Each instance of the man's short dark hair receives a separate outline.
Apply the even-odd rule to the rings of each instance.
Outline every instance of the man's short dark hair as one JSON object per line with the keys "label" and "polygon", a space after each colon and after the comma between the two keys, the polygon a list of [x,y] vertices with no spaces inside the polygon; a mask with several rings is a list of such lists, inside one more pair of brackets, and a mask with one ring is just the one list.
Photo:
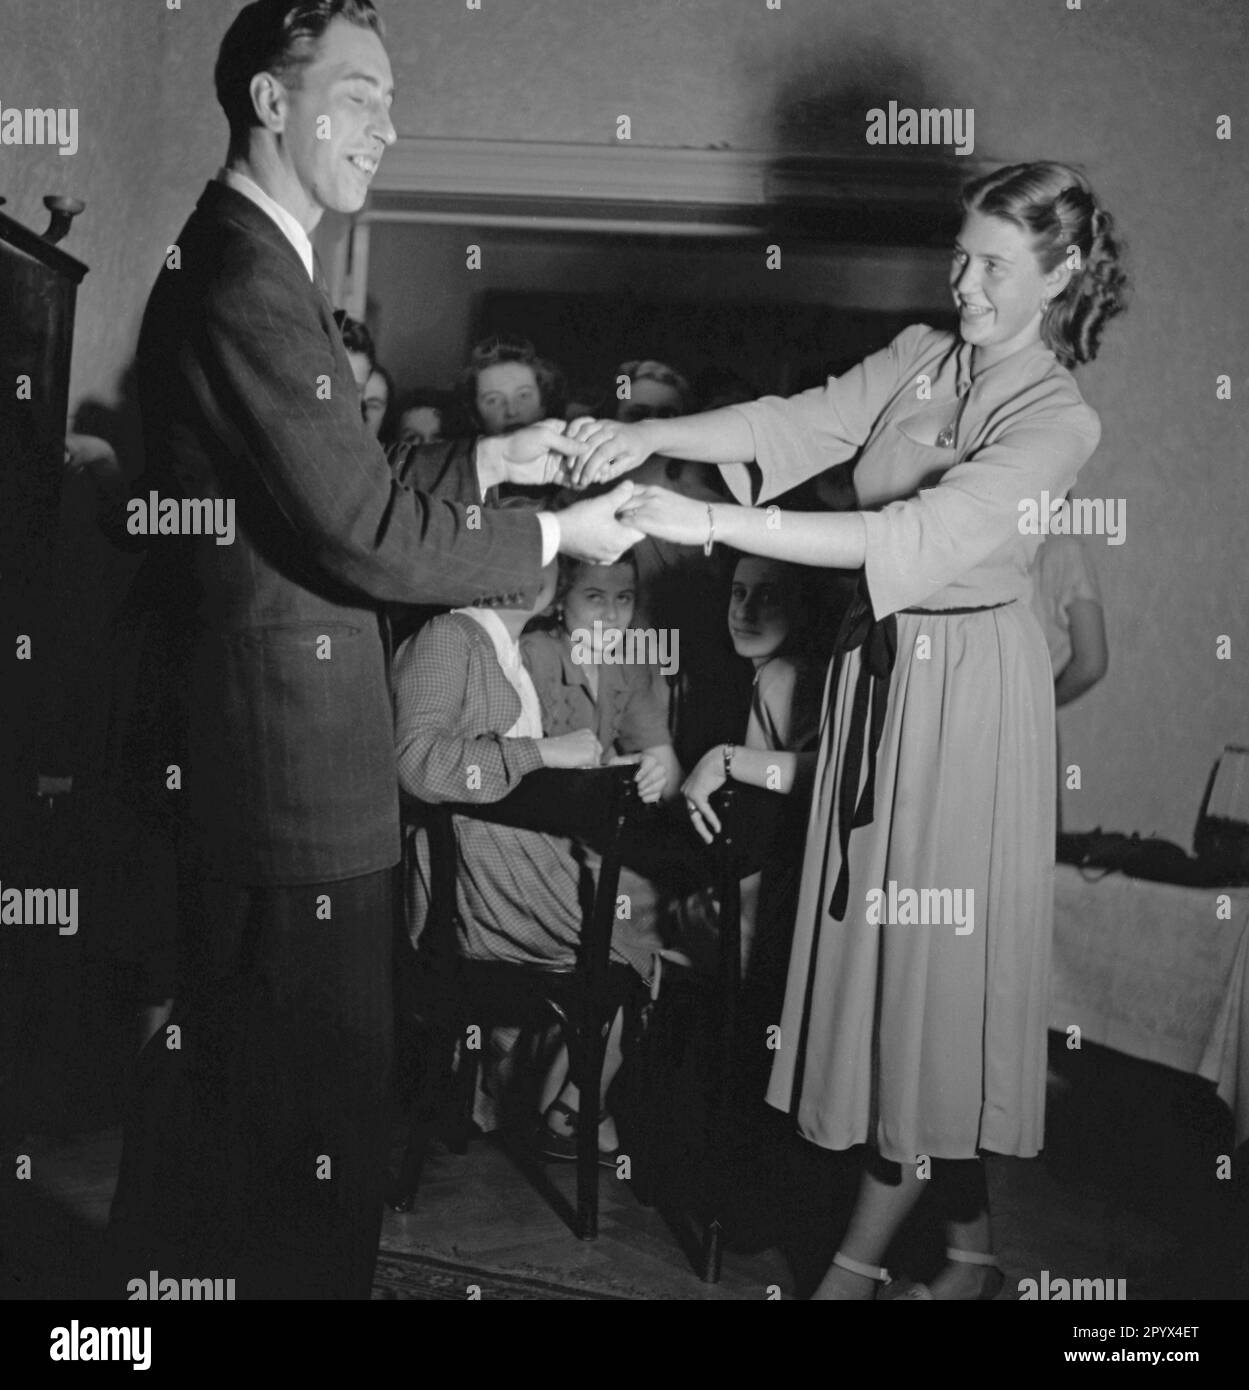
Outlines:
{"label": "man's short dark hair", "polygon": [[371,0],[255,0],[238,14],[221,43],[215,70],[216,93],[230,125],[230,153],[235,154],[244,150],[250,130],[258,124],[249,89],[256,73],[269,72],[291,87],[298,84],[300,70],[315,60],[319,42],[332,22],[340,18],[383,37],[382,21]]}

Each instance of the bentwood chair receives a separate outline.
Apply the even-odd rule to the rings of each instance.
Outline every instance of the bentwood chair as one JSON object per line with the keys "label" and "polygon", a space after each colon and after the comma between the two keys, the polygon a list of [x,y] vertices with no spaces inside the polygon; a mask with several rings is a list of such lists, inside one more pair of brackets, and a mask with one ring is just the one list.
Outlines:
{"label": "bentwood chair", "polygon": [[[580,1088],[582,1119],[577,1128],[577,1236],[588,1241],[598,1234],[599,1162],[597,1121],[590,1122],[600,1091],[607,1031],[617,1009],[640,983],[632,968],[609,960],[620,868],[622,835],[641,809],[633,764],[580,771],[545,769],[527,775],[513,793],[494,804],[440,805],[422,808],[430,843],[431,906],[417,955],[416,982],[422,998],[418,1007],[425,1036],[422,1072],[402,1163],[390,1193],[390,1205],[399,1212],[411,1209],[431,1142],[438,1134],[452,1135],[452,1148],[462,1151],[467,1122],[481,1052],[463,1045],[471,1026],[484,1031],[496,1022],[536,1022],[554,1015],[562,1027],[570,1058],[570,1074]],[[456,917],[456,815],[568,837],[599,851],[601,861],[575,964],[546,966],[468,959],[460,953]]]}

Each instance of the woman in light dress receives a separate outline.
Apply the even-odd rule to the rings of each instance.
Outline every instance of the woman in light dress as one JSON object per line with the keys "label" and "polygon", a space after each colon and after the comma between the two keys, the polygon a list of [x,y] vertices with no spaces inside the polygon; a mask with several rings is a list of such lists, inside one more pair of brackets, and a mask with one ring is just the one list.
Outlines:
{"label": "woman in light dress", "polygon": [[[993,1298],[1003,1282],[993,1252],[982,1153],[1035,1156],[1043,1140],[1054,842],[1053,684],[1045,640],[1030,607],[1028,567],[1039,538],[1020,529],[1021,510],[1066,493],[1099,441],[1100,424],[1067,369],[1094,358],[1105,322],[1121,308],[1124,279],[1110,219],[1079,172],[1058,163],[1007,166],[967,186],[949,280],[959,319],[957,336],[917,325],[823,388],[679,419],[574,424],[587,449],[573,468],[582,485],[616,477],[654,453],[717,464],[741,506],[702,503],[654,487],[636,491],[621,515],[644,532],[687,545],[720,543],[805,565],[863,569],[859,602],[844,623],[827,690],[794,944],[768,1101],[793,1114],[803,1136],[829,1149],[868,1146],[857,1206],[815,1298],[868,1299],[890,1278],[882,1265],[889,1244],[925,1189],[944,1199],[948,1261],[929,1285],[914,1285],[907,1297]],[[854,455],[858,512],[792,513],[759,505]]]}

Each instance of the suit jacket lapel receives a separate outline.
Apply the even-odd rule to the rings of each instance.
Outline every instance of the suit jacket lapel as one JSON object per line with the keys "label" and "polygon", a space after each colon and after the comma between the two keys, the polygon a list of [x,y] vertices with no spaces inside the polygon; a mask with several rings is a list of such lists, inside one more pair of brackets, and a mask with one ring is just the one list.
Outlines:
{"label": "suit jacket lapel", "polygon": [[314,252],[313,264],[314,268],[314,285],[333,309],[332,299],[328,282],[320,257]]}

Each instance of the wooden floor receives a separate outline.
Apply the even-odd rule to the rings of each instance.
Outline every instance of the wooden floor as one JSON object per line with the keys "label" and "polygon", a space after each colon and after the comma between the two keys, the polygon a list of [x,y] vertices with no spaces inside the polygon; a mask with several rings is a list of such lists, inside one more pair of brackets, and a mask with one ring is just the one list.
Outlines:
{"label": "wooden floor", "polygon": [[[803,1297],[828,1262],[854,1194],[855,1156],[827,1154],[789,1136],[783,1118],[768,1119],[761,1108],[742,1128],[750,1133],[750,1150],[739,1164],[723,1278],[715,1287],[699,1281],[688,1227],[672,1209],[691,1197],[688,1171],[667,1186],[666,1211],[639,1207],[627,1183],[602,1169],[600,1239],[578,1242],[570,1228],[574,1168],[518,1160],[496,1141],[477,1140],[465,1155],[439,1154],[430,1160],[415,1211],[385,1216],[382,1246],[636,1299],[731,1300]],[[1216,1179],[1216,1155],[1229,1147],[1228,1118],[1204,1088],[1175,1072],[1088,1050],[1065,1078],[1053,1078],[1047,1154],[1036,1161],[991,1158],[988,1165],[997,1249],[1008,1279],[1002,1297],[1017,1297],[1019,1281],[1047,1269],[1052,1277],[1126,1279],[1129,1298],[1245,1298],[1249,1293],[1245,1182]],[[0,1196],[0,1298],[70,1298],[86,1292],[115,1177],[121,1135],[116,1123],[74,1125],[72,1114],[61,1113],[55,1126],[6,1140]],[[920,1215],[888,1257],[895,1268],[922,1277],[940,1257],[940,1232]],[[14,1151],[31,1155],[31,1179],[14,1182]]]}
{"label": "wooden floor", "polygon": [[[761,1104],[762,1080],[745,1081],[733,1131],[737,1144],[722,1167],[735,1175],[727,1222],[730,1247],[719,1286],[702,1284],[682,1209],[696,1205],[706,1188],[705,1171],[687,1153],[702,1140],[698,1106],[708,1084],[711,1028],[696,1020],[679,1040],[686,1054],[658,1094],[666,1149],[674,1154],[659,1210],[639,1207],[629,1186],[603,1170],[601,1237],[594,1244],[577,1241],[567,1222],[574,1182],[573,1167],[519,1164],[497,1144],[477,1141],[463,1157],[444,1153],[430,1163],[415,1211],[385,1217],[383,1246],[644,1299],[762,1299],[778,1286],[785,1298],[804,1298],[829,1264],[854,1199],[858,1156],[821,1151],[795,1137],[785,1118]],[[1231,1119],[1208,1083],[1091,1046],[1072,1053],[1054,1046],[1044,1157],[1030,1161],[990,1158],[988,1168],[996,1247],[1008,1278],[1003,1297],[1017,1297],[1021,1280],[1040,1276],[1125,1279],[1129,1298],[1227,1299],[1249,1296],[1249,1151],[1238,1154],[1229,1179],[1219,1157],[1232,1154]],[[86,932],[75,937],[0,935],[0,1298],[75,1298],[90,1293],[119,1160],[121,1095],[136,1036],[124,968],[90,948]],[[886,1257],[891,1268],[922,1279],[943,1259],[940,1229],[922,1206]],[[628,1151],[628,1106],[619,1114]],[[73,835],[52,848],[70,853]]]}

